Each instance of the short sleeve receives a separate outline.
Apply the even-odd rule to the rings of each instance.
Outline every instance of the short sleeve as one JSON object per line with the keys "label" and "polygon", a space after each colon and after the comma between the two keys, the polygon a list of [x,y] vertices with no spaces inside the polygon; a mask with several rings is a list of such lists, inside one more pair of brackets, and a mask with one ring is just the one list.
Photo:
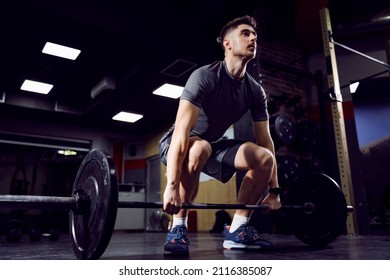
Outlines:
{"label": "short sleeve", "polygon": [[253,120],[256,121],[265,121],[269,119],[269,117],[267,105],[267,100],[265,92],[262,86],[258,84],[256,86],[257,89],[254,90],[253,95],[253,103],[251,108],[251,112]]}
{"label": "short sleeve", "polygon": [[188,80],[183,91],[180,99],[183,99],[189,101],[198,107],[201,108],[203,102],[206,98],[208,93],[212,90],[212,79],[210,79],[209,72],[202,67],[194,71],[190,76]]}

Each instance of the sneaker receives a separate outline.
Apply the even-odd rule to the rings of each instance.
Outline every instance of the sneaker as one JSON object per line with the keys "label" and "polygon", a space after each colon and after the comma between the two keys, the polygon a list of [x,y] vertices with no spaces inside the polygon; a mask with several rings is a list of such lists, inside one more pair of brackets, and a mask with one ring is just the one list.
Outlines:
{"label": "sneaker", "polygon": [[264,250],[268,250],[273,248],[273,244],[269,241],[261,239],[256,229],[250,226],[246,225],[241,225],[238,229],[231,233],[230,232],[230,226],[225,225],[224,230],[225,235],[225,239],[223,245],[224,249],[254,249],[258,250],[260,249]]}
{"label": "sneaker", "polygon": [[189,253],[189,240],[187,236],[188,232],[186,227],[184,226],[177,226],[173,228],[172,228],[168,234],[166,239],[166,243],[164,247],[164,251],[166,251],[166,253],[177,255],[188,255]]}

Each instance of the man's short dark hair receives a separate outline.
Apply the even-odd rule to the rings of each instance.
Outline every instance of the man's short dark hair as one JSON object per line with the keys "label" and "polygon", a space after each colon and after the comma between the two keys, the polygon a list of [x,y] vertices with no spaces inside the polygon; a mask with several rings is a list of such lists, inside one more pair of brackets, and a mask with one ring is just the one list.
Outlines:
{"label": "man's short dark hair", "polygon": [[251,26],[255,31],[256,29],[257,23],[254,17],[248,15],[244,15],[246,16],[239,17],[232,20],[227,23],[221,30],[218,40],[221,44],[224,50],[223,41],[227,33],[234,29],[238,26],[242,24],[246,24]]}

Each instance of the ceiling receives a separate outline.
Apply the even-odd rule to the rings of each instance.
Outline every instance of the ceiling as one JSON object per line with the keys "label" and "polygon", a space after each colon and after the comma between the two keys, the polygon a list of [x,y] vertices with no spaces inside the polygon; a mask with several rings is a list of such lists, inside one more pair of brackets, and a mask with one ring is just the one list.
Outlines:
{"label": "ceiling", "polygon": [[[193,1],[165,0],[124,1],[120,0],[92,1],[69,0],[65,1],[39,1],[13,0],[0,3],[1,62],[0,67],[0,118],[10,117],[89,127],[115,131],[126,131],[132,134],[143,135],[160,129],[172,123],[175,116],[178,100],[153,95],[152,91],[166,82],[183,86],[193,68],[222,58],[222,52],[216,41],[220,28],[228,19],[245,14],[251,14],[256,6],[289,18],[296,26],[295,37],[299,39],[306,52],[317,51],[319,34],[310,27],[318,23],[318,3],[328,6],[331,10],[332,22],[344,30],[354,30],[355,26],[364,26],[364,31],[373,32],[384,26],[372,21],[372,17],[383,12],[389,13],[388,0],[319,0],[315,6],[311,0],[261,1],[203,0]],[[81,53],[74,62],[41,53],[46,40],[80,49]],[[50,83],[55,85],[49,95],[41,95],[20,90],[21,85],[25,78]],[[132,124],[114,121],[112,117],[119,111],[126,111],[145,115],[140,121]],[[114,81],[115,87],[104,87],[104,80]],[[91,92],[97,93],[97,97],[91,98]],[[389,21],[384,29],[389,32]]]}

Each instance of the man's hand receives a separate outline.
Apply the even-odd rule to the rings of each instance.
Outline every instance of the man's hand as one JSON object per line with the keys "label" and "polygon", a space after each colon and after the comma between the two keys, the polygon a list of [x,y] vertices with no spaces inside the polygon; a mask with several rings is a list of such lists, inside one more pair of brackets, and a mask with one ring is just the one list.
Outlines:
{"label": "man's hand", "polygon": [[267,207],[266,213],[267,212],[269,212],[274,211],[280,208],[281,208],[280,196],[277,194],[275,194],[269,193],[264,199],[262,202],[262,205],[266,205]]}
{"label": "man's hand", "polygon": [[169,185],[165,189],[163,199],[163,211],[171,215],[176,214],[180,211],[182,205],[182,201],[181,201],[179,192],[179,188],[175,188]]}

